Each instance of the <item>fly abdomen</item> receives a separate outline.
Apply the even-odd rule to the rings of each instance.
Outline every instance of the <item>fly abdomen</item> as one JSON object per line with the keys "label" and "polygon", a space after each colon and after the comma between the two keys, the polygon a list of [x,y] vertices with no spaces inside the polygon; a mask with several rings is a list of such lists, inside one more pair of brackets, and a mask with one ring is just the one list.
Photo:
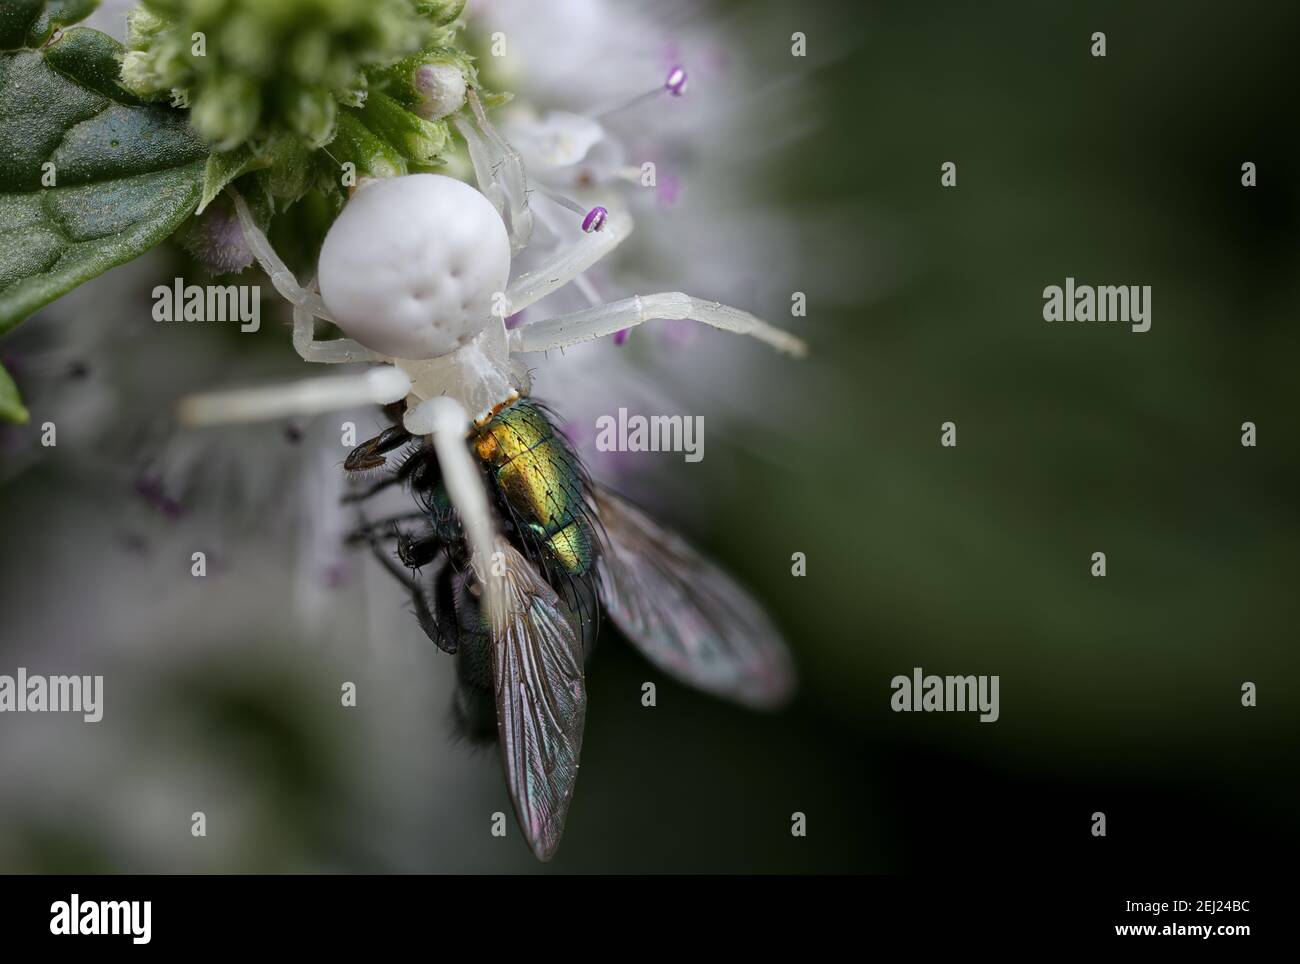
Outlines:
{"label": "fly abdomen", "polygon": [[596,542],[587,509],[585,477],[579,461],[542,409],[526,399],[520,399],[483,422],[473,439],[474,452],[488,467],[492,478],[516,524],[548,558],[570,576],[585,576],[593,567]]}

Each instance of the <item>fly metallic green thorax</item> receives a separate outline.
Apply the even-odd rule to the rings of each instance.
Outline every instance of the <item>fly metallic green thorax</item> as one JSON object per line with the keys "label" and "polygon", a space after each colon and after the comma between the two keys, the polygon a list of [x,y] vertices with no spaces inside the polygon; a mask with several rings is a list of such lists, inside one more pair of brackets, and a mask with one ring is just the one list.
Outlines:
{"label": "fly metallic green thorax", "polygon": [[586,508],[586,481],[578,459],[542,409],[526,399],[519,399],[489,418],[470,437],[474,453],[487,466],[490,475],[518,523],[539,544],[548,557],[571,576],[583,576],[592,569],[597,541]]}

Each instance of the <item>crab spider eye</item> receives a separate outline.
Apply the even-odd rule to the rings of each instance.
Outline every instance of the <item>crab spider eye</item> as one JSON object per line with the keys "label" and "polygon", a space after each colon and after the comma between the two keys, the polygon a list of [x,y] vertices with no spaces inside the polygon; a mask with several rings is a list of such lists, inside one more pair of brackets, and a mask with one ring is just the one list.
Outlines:
{"label": "crab spider eye", "polygon": [[343,333],[369,349],[397,359],[426,359],[448,354],[483,330],[490,319],[493,295],[506,289],[510,267],[510,244],[503,220],[487,198],[468,184],[443,175],[417,174],[366,182],[359,187],[329,230],[322,247],[319,264],[319,283],[323,301]]}

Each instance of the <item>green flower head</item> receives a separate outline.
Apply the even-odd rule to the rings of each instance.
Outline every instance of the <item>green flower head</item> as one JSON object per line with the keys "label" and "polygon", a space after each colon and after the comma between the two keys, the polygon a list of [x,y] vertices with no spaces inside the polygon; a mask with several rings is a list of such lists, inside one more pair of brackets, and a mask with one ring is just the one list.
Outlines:
{"label": "green flower head", "polygon": [[128,50],[122,62],[122,84],[137,95],[189,105],[193,127],[218,151],[231,151],[252,141],[266,143],[288,134],[302,139],[311,150],[330,144],[336,135],[340,109],[363,107],[377,72],[427,50],[449,47],[465,0],[144,0],[129,17]]}

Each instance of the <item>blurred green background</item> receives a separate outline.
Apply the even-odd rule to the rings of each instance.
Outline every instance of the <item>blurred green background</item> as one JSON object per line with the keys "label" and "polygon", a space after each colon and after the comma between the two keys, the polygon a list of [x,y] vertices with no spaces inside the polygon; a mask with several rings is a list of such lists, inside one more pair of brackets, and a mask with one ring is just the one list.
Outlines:
{"label": "blurred green background", "polygon": [[[871,743],[886,742],[893,775],[869,792],[906,817],[910,867],[984,837],[1004,857],[1038,860],[1206,861],[1261,851],[1279,836],[1295,843],[1297,487],[1297,196],[1293,53],[1298,14],[1283,4],[868,5],[854,22],[862,46],[826,74],[841,125],[823,136],[812,180],[790,173],[787,190],[852,209],[862,220],[863,272],[887,278],[871,302],[826,320],[825,393],[805,416],[814,469],[779,523],[817,562],[803,594],[808,658],[825,682],[819,703]],[[888,713],[882,693],[888,676],[908,668],[1002,674],[1003,719],[995,725]],[[1084,283],[1151,284],[1154,324],[1142,335],[1120,325],[1043,322],[1041,291],[1072,276]],[[1108,812],[1111,848],[1099,849],[1081,830],[1093,808]],[[1238,701],[1246,679],[1270,695],[1248,711]],[[1109,559],[1105,580],[1089,576],[1089,557],[1100,549]],[[940,188],[939,164],[957,162],[958,187]],[[939,425],[957,423],[959,447],[940,448]],[[1240,424],[1259,425],[1259,447],[1242,448]],[[1242,162],[1258,165],[1260,186],[1241,187]],[[1095,30],[1107,33],[1106,59],[1088,55]],[[790,504],[788,487],[775,486],[771,505]]]}
{"label": "blurred green background", "polygon": [[[1280,3],[877,4],[763,5],[750,52],[774,76],[790,69],[790,33],[806,31],[821,122],[809,137],[773,148],[770,190],[810,217],[832,218],[847,278],[809,268],[808,363],[763,363],[748,401],[764,429],[734,442],[715,437],[693,480],[693,510],[662,513],[747,580],[786,627],[803,675],[800,701],[783,715],[753,716],[660,680],[657,708],[640,707],[640,686],[653,672],[611,632],[588,669],[589,709],[581,779],[554,871],[906,871],[982,875],[990,867],[1250,867],[1296,845],[1297,621],[1297,302],[1300,207],[1294,64],[1300,9]],[[242,581],[194,586],[182,557],[135,550],[132,566],[87,569],[86,547],[150,533],[102,504],[111,477],[73,476],[48,461],[0,488],[1,670],[107,672],[109,707],[103,724],[0,717],[5,767],[40,780],[3,781],[0,870],[199,870],[538,871],[513,827],[505,842],[487,836],[488,813],[510,809],[494,755],[451,742],[445,717],[452,665],[408,630],[390,638],[358,627],[354,646],[322,646],[273,599],[252,601],[241,586],[284,565],[274,548],[243,566]],[[889,680],[918,666],[937,674],[999,674],[1002,718],[891,713]],[[1153,328],[1043,322],[1041,290],[1070,276],[1083,283],[1152,285]],[[193,618],[200,593],[216,593],[221,619]],[[359,708],[338,708],[341,679],[359,681]],[[190,838],[188,813],[208,811],[209,838]],[[1090,837],[1092,811],[1107,812],[1108,839]],[[807,813],[808,837],[790,837],[791,812]],[[1107,553],[1106,579],[1088,575],[1093,551]],[[957,188],[939,186],[942,162],[957,163]],[[957,448],[939,446],[943,421],[957,423]],[[1244,420],[1258,424],[1258,447],[1239,445]],[[1259,706],[1240,706],[1242,682],[1258,684]],[[1107,33],[1107,57],[1088,55],[1093,31]],[[808,576],[790,576],[793,551],[808,554]],[[1242,162],[1258,165],[1258,187],[1241,187]],[[396,588],[389,592],[394,626],[407,625]],[[174,333],[178,350],[208,335]],[[744,19],[746,4],[718,6]]]}

